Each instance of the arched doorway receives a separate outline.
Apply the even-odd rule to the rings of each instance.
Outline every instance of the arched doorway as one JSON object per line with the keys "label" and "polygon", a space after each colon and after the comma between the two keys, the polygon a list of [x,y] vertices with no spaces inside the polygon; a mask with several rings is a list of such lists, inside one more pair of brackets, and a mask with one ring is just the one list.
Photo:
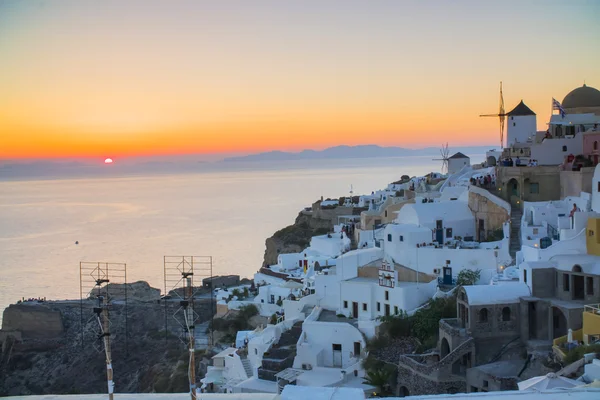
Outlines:
{"label": "arched doorway", "polygon": [[408,388],[405,386],[401,386],[399,389],[398,393],[399,397],[408,397],[410,395],[409,392]]}
{"label": "arched doorway", "polygon": [[493,156],[488,156],[486,162],[487,160],[487,166],[490,167],[495,166],[497,165],[497,161],[495,157]]}
{"label": "arched doorway", "polygon": [[443,358],[449,354],[450,352],[450,347],[447,339],[446,338],[442,338],[440,345],[441,358]]}
{"label": "arched doorway", "polygon": [[552,338],[555,339],[567,335],[568,331],[567,319],[562,311],[557,307],[552,307],[552,331],[553,333]]}
{"label": "arched doorway", "polygon": [[506,190],[507,195],[510,200],[511,203],[516,204],[517,201],[520,200],[520,189],[518,181],[514,178],[513,178],[508,181],[507,185]]}

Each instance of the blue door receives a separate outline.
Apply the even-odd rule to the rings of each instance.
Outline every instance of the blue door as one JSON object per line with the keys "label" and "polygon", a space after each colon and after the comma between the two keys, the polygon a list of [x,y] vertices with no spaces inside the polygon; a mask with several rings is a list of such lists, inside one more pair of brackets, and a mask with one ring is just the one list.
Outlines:
{"label": "blue door", "polygon": [[439,244],[443,244],[444,239],[443,230],[444,229],[436,229],[436,240]]}
{"label": "blue door", "polygon": [[451,267],[443,267],[443,283],[446,285],[451,285],[453,284],[452,269]]}

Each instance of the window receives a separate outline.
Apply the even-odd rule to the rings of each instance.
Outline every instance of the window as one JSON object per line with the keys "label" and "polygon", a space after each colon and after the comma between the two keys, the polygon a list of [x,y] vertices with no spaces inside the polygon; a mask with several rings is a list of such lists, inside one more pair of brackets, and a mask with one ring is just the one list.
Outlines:
{"label": "window", "polygon": [[517,123],[513,122],[513,127],[517,125],[515,124]]}
{"label": "window", "polygon": [[347,309],[348,307],[348,301],[344,301],[343,304],[344,308]]}
{"label": "window", "polygon": [[446,228],[446,238],[452,238],[452,228]]}
{"label": "window", "polygon": [[569,292],[570,290],[570,275],[568,274],[563,274],[563,291]]}
{"label": "window", "polygon": [[562,146],[562,150],[563,152],[567,152],[567,146]]}
{"label": "window", "polygon": [[487,308],[484,308],[479,311],[479,322],[482,323],[487,323],[488,321],[488,312]]}
{"label": "window", "polygon": [[255,355],[259,354],[258,353],[257,348],[255,348],[254,351],[255,351]]}
{"label": "window", "polygon": [[489,386],[489,384],[487,380],[483,380],[483,386],[484,388],[488,388]]}
{"label": "window", "polygon": [[600,180],[598,183],[597,191],[600,192]]}
{"label": "window", "polygon": [[270,295],[270,303],[273,304],[275,303],[275,297],[274,295]]}
{"label": "window", "polygon": [[530,193],[533,194],[539,194],[539,183],[530,183]]}
{"label": "window", "polygon": [[385,293],[385,300],[388,301],[389,301],[389,291],[386,290]]}
{"label": "window", "polygon": [[572,272],[574,272],[581,273],[582,271],[582,267],[580,265],[576,264],[572,267]]}
{"label": "window", "polygon": [[502,321],[510,321],[511,317],[511,309],[508,307],[504,307],[502,310]]}
{"label": "window", "polygon": [[394,314],[397,315],[399,314],[399,311],[398,306],[394,306]]}
{"label": "window", "polygon": [[389,216],[388,215],[388,211],[386,209],[385,211],[385,217]]}
{"label": "window", "polygon": [[379,313],[381,309],[381,305],[380,302],[377,302],[377,310]]}
{"label": "window", "polygon": [[593,278],[594,277],[586,277],[586,294],[589,295],[594,295]]}
{"label": "window", "polygon": [[342,351],[342,345],[340,344],[332,344],[332,347],[333,351]]}
{"label": "window", "polygon": [[392,235],[390,234],[388,234],[387,237],[388,242],[391,242],[392,240]]}
{"label": "window", "polygon": [[357,357],[361,354],[361,343],[359,342],[354,342],[354,356]]}
{"label": "window", "polygon": [[402,235],[401,234],[399,238],[401,243],[402,242],[404,241],[404,240]]}
{"label": "window", "polygon": [[593,146],[593,150],[598,150],[598,141],[594,141]]}
{"label": "window", "polygon": [[523,279],[524,283],[527,283],[527,270],[523,270]]}
{"label": "window", "polygon": [[367,311],[367,304],[365,303],[364,302],[362,306],[363,310],[363,311]]}

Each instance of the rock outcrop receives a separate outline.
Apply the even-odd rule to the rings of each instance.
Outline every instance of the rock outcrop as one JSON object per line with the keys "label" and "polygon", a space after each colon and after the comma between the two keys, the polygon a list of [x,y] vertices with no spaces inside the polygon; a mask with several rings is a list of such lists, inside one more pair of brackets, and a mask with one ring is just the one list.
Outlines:
{"label": "rock outcrop", "polygon": [[[106,392],[106,370],[103,347],[98,335],[98,321],[93,311],[96,301],[84,300],[82,309],[80,301],[64,301],[11,305],[4,314],[3,328],[0,332],[0,396],[13,396],[54,394],[101,393]],[[110,325],[115,387],[117,392],[127,393],[170,392],[184,392],[189,388],[187,377],[187,365],[189,354],[179,337],[182,328],[172,317],[180,307],[179,302],[137,301],[132,298],[147,299],[159,290],[151,288],[145,283],[136,283],[131,286],[134,295],[130,296],[128,287],[128,305],[118,301],[110,305]],[[215,306],[209,299],[195,300],[195,311],[199,316],[198,323],[207,321],[214,312]],[[198,353],[196,359],[199,367],[202,355]]]}
{"label": "rock outcrop", "polygon": [[2,331],[7,333],[12,332],[18,332],[19,337],[26,339],[51,339],[60,337],[63,333],[64,329],[61,312],[57,310],[52,309],[44,303],[23,303],[21,304],[11,305],[4,310],[3,316]]}
{"label": "rock outcrop", "polygon": [[92,290],[90,297],[95,299],[98,294],[104,295],[107,291],[112,300],[124,300],[126,294],[128,301],[135,301],[146,302],[160,300],[160,289],[152,288],[145,280],[132,283],[124,284],[108,284],[107,289],[103,288],[100,292],[96,289]]}

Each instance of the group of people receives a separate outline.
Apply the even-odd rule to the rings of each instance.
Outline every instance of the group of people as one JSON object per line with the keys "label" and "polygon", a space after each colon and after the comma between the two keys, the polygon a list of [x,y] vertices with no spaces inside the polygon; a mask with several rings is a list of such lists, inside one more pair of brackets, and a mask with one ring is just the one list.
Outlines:
{"label": "group of people", "polygon": [[490,188],[495,187],[496,183],[496,179],[494,175],[486,174],[488,175],[483,175],[476,177],[471,177],[470,181],[471,185],[486,188]]}
{"label": "group of people", "polygon": [[515,160],[513,160],[511,156],[502,160],[502,165],[505,166],[511,166],[509,167],[516,166],[529,166],[529,167],[538,165],[538,161],[534,159],[529,159],[529,160],[526,165],[518,156],[517,156]]}
{"label": "group of people", "polygon": [[46,301],[46,297],[31,298],[25,299],[24,297],[16,303],[18,303],[18,304],[23,302],[44,302]]}

